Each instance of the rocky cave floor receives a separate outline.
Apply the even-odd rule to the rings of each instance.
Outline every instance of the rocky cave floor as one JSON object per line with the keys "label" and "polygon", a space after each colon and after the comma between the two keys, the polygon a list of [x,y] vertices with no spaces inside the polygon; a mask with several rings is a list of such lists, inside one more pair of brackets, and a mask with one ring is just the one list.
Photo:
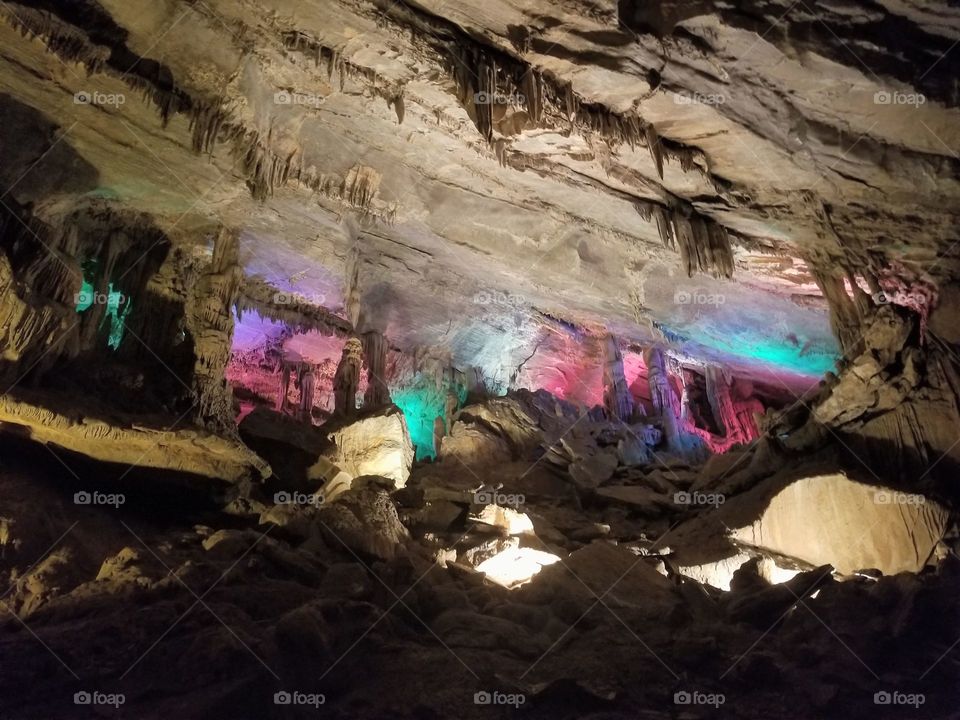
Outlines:
{"label": "rocky cave floor", "polygon": [[[13,583],[4,591],[0,646],[0,717],[7,720],[101,717],[158,718],[478,718],[519,716],[553,718],[818,718],[955,717],[960,661],[954,652],[960,565],[953,554],[918,574],[833,579],[829,567],[804,571],[785,584],[772,586],[745,567],[726,593],[658,568],[674,527],[699,511],[582,498],[549,460],[471,467],[455,459],[415,465],[405,488],[388,493],[381,479],[359,482],[335,503],[353,522],[324,510],[271,506],[261,487],[215,497],[188,478],[100,464],[7,438],[0,453],[0,494],[4,499],[0,562]],[[538,544],[558,551],[563,559],[512,591],[491,582],[469,566],[507,540],[470,514],[473,489],[494,481],[499,493],[519,496],[537,531],[520,545]],[[632,470],[633,486],[685,489],[719,464],[698,468],[669,460]],[[77,506],[74,495],[95,483],[104,496],[123,492],[122,506]],[[100,692],[100,705],[77,705],[74,694]],[[277,692],[302,693],[291,705],[276,704]],[[899,693],[890,704],[878,704],[875,693]],[[109,706],[111,694],[122,694],[123,705]]]}

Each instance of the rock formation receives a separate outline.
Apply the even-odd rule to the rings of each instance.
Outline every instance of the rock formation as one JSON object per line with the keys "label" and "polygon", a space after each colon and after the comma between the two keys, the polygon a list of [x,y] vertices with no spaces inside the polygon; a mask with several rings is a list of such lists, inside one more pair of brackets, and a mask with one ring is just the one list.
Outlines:
{"label": "rock formation", "polygon": [[616,419],[629,420],[633,412],[633,403],[624,374],[622,355],[614,337],[608,336],[604,342],[604,367],[603,372],[604,394],[604,404],[609,414]]}
{"label": "rock formation", "polygon": [[334,411],[336,415],[349,417],[354,415],[356,411],[356,396],[360,378],[362,345],[356,338],[350,338],[344,346],[333,382],[335,403]]}

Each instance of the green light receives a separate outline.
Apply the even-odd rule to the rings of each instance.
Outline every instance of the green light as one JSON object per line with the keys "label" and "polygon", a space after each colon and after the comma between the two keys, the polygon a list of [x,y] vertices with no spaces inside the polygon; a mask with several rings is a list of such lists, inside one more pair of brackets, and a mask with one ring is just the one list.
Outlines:
{"label": "green light", "polygon": [[445,392],[438,392],[436,387],[418,387],[414,386],[391,392],[392,401],[403,411],[416,451],[417,459],[436,458],[436,451],[434,447],[434,422],[437,417],[443,417],[445,410]]}
{"label": "green light", "polygon": [[458,408],[465,404],[468,392],[466,387],[458,382],[453,383],[447,382],[438,384],[435,378],[419,375],[410,383],[398,388],[391,388],[391,398],[404,414],[412,440],[416,446],[416,455],[418,460],[437,457],[434,445],[434,422],[438,417],[446,421],[446,405],[448,392],[452,391],[456,393],[458,400]]}
{"label": "green light", "polygon": [[81,290],[77,298],[77,302],[76,313],[82,313],[91,307],[93,303],[94,290],[92,284],[84,277],[82,284]]}
{"label": "green light", "polygon": [[110,333],[108,339],[108,345],[114,350],[118,349],[123,338],[125,330],[125,320],[132,308],[132,303],[129,298],[124,298],[120,291],[114,292],[111,283],[107,307],[107,317],[110,317],[111,323]]}
{"label": "green light", "polygon": [[[132,303],[119,290],[115,290],[112,282],[108,287],[108,292],[106,300],[106,311],[101,322],[101,329],[109,318],[110,328],[107,344],[112,350],[117,350],[122,340],[125,329],[124,322],[132,308]],[[95,271],[95,265],[89,264],[85,266],[85,274],[80,292],[77,297],[76,313],[86,312],[94,303],[98,299],[92,283],[86,277],[87,273]]]}
{"label": "green light", "polygon": [[740,333],[739,335],[721,338],[706,333],[697,337],[693,341],[705,346],[738,357],[756,360],[768,365],[810,375],[821,375],[828,370],[833,369],[835,357],[821,353],[800,354],[800,349],[786,344],[778,344],[762,337],[751,337],[752,333]]}

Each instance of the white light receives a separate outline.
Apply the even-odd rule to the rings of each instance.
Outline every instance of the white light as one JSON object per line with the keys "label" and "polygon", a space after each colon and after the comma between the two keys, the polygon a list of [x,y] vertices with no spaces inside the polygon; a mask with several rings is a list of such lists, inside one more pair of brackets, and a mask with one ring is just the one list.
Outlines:
{"label": "white light", "polygon": [[516,587],[528,581],[541,571],[543,567],[558,562],[561,558],[550,553],[529,548],[511,547],[489,558],[475,568],[493,581],[505,587],[510,588]]}
{"label": "white light", "polygon": [[766,566],[761,568],[761,573],[767,581],[773,584],[779,584],[793,579],[800,571],[795,569],[791,569],[783,568],[771,562]]}
{"label": "white light", "polygon": [[471,517],[471,521],[481,523],[501,529],[505,534],[514,536],[526,534],[534,535],[534,527],[531,519],[525,514],[509,508],[491,504],[484,507],[482,511],[475,516]]}

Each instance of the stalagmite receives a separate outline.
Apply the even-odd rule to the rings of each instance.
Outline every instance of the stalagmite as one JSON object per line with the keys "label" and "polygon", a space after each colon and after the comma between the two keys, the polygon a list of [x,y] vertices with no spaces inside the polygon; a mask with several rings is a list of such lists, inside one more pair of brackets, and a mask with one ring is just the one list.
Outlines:
{"label": "stalagmite", "polygon": [[230,434],[236,433],[230,386],[225,378],[225,369],[229,360],[234,326],[233,308],[238,295],[242,277],[242,267],[238,264],[239,232],[223,227],[215,240],[211,262],[189,294],[186,305],[186,326],[193,338],[195,358],[192,381],[192,389],[195,400],[195,415],[198,422],[212,430]]}
{"label": "stalagmite", "polygon": [[730,383],[722,368],[712,365],[708,365],[705,370],[707,396],[712,413],[722,435],[729,436],[739,435],[739,428],[735,420],[735,413],[730,394]]}
{"label": "stalagmite", "polygon": [[611,335],[607,335],[603,340],[604,357],[603,380],[603,390],[604,406],[611,417],[628,422],[633,415],[633,400],[625,378],[623,366],[623,357],[617,339]]}
{"label": "stalagmite", "polygon": [[350,338],[344,346],[334,379],[334,394],[335,402],[334,415],[350,417],[356,413],[356,395],[360,379],[361,365],[363,358],[363,346],[360,340],[356,338]]}
{"label": "stalagmite", "polygon": [[662,350],[655,347],[650,347],[644,350],[644,361],[648,371],[648,378],[651,401],[656,413],[660,415],[662,424],[664,437],[671,451],[676,452],[682,451],[682,447],[678,417],[674,405],[674,394],[672,390],[664,361]]}

